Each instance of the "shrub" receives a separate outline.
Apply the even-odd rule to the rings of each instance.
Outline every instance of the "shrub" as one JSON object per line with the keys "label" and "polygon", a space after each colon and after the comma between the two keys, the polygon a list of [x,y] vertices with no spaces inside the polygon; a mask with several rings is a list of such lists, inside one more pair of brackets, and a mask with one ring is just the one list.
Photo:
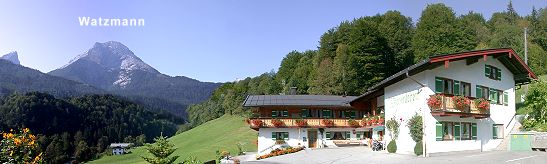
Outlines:
{"label": "shrub", "polygon": [[[399,130],[400,122],[399,122],[394,118],[392,118],[386,122],[386,127],[391,133],[390,132],[391,138],[392,140],[396,140],[397,139],[399,134]],[[402,121],[402,117],[400,120]]]}
{"label": "shrub", "polygon": [[414,148],[414,153],[418,156],[419,156],[423,154],[423,148],[422,141],[418,141],[417,143],[416,141],[416,144]]}
{"label": "shrub", "polygon": [[395,140],[391,140],[387,146],[387,149],[389,153],[395,153],[397,151],[397,147],[396,142]]}
{"label": "shrub", "polygon": [[25,128],[16,133],[12,130],[6,133],[2,133],[2,139],[0,142],[0,163],[42,163],[42,154],[43,153],[39,152],[37,137],[32,134],[28,128]]}
{"label": "shrub", "polygon": [[407,127],[409,128],[409,133],[412,139],[416,142],[418,142],[422,140],[423,134],[423,127],[422,116],[421,116],[416,113],[415,114],[413,117],[409,119],[407,123]]}

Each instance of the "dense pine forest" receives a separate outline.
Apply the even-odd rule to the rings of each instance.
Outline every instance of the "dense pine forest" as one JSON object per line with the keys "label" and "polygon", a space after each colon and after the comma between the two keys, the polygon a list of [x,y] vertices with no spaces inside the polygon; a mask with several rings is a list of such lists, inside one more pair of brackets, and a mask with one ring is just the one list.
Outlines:
{"label": "dense pine forest", "polygon": [[428,5],[423,11],[421,17],[414,24],[410,17],[403,15],[397,11],[391,11],[373,16],[367,16],[348,21],[341,22],[338,26],[328,30],[320,37],[318,49],[301,52],[297,51],[289,52],[282,60],[278,71],[265,73],[259,76],[229,83],[223,85],[216,90],[208,101],[191,106],[187,111],[189,115],[187,129],[226,114],[248,115],[248,113],[241,105],[246,95],[251,94],[279,94],[287,93],[290,87],[297,87],[298,94],[314,94],[357,95],[364,93],[367,88],[387,77],[409,66],[430,56],[435,55],[491,48],[512,48],[524,59],[524,27],[528,32],[528,64],[537,75],[547,74],[547,12],[545,8],[535,9],[528,15],[524,16],[518,15],[510,3],[505,11],[494,13],[488,21],[479,13],[471,12],[458,16],[451,8],[441,4]]}
{"label": "dense pine forest", "polygon": [[20,129],[24,127],[31,129],[33,133],[37,134],[40,152],[43,152],[43,159],[49,163],[62,163],[73,160],[80,161],[86,161],[95,158],[99,154],[107,150],[109,144],[113,142],[129,142],[141,145],[146,142],[151,142],[154,137],[159,136],[162,131],[164,136],[170,136],[176,133],[177,125],[183,122],[177,117],[167,113],[157,113],[149,111],[144,107],[118,97],[110,95],[90,95],[65,99],[60,99],[48,94],[36,92],[32,92],[24,94],[13,94],[0,99],[0,129]]}

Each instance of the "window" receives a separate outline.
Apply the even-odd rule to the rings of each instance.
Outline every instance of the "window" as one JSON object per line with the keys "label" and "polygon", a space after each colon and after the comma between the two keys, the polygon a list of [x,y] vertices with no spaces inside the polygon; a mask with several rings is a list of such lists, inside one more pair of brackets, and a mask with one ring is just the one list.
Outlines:
{"label": "window", "polygon": [[352,110],[347,110],[346,112],[345,110],[344,116],[345,114],[345,118],[349,118],[354,119],[356,115],[356,111]]}
{"label": "window", "polygon": [[301,113],[302,118],[307,118],[311,117],[311,110],[307,109],[303,109],[302,108]]}
{"label": "window", "polygon": [[471,140],[471,123],[461,123],[461,140]]}
{"label": "window", "polygon": [[478,85],[476,87],[476,98],[483,98],[487,100],[489,99],[489,88],[487,87],[482,86]]}
{"label": "window", "polygon": [[329,140],[349,140],[350,138],[351,133],[348,131],[343,131],[341,132],[325,132],[326,134],[326,139]]}
{"label": "window", "polygon": [[488,99],[489,100],[492,102],[490,103],[502,105],[504,100],[503,99],[503,95],[504,93],[500,90],[498,90],[490,88],[489,90],[489,94]]}
{"label": "window", "polygon": [[490,65],[485,65],[485,76],[491,79],[496,80],[501,80],[501,69],[495,67]]}
{"label": "window", "polygon": [[454,139],[453,132],[453,123],[449,122],[444,122],[442,123],[443,129],[443,140],[452,140]]}
{"label": "window", "polygon": [[504,127],[503,129],[503,124],[493,124],[493,139],[502,139],[504,135],[503,131]]}
{"label": "window", "polygon": [[438,141],[442,141],[463,140],[467,140],[476,139],[477,132],[476,128],[476,124],[472,123],[458,122],[437,122],[436,125],[436,140]]}
{"label": "window", "polygon": [[289,133],[287,132],[272,132],[272,140],[288,140],[289,138]]}
{"label": "window", "polygon": [[469,83],[461,82],[461,95],[469,97],[471,97],[471,84]]}
{"label": "window", "polygon": [[438,77],[436,77],[435,82],[435,93],[452,94],[457,95],[470,96],[471,87],[470,83],[468,83],[461,81],[444,78]]}
{"label": "window", "polygon": [[286,110],[272,110],[272,118],[283,117],[288,117],[288,111]]}
{"label": "window", "polygon": [[322,117],[325,118],[331,118],[332,116],[332,111],[330,110],[325,109],[323,110],[322,111]]}

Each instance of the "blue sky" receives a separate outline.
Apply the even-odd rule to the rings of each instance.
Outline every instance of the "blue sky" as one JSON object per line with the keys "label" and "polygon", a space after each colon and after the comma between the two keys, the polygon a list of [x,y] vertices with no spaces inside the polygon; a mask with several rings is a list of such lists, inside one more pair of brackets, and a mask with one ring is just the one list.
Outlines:
{"label": "blue sky", "polygon": [[[317,48],[319,37],[327,30],[338,25],[341,21],[383,13],[389,10],[397,10],[416,21],[427,4],[442,2],[454,9],[458,15],[473,11],[481,13],[488,19],[494,12],[505,11],[508,0],[497,0],[421,1],[330,1],[314,0],[296,1],[292,0],[260,1],[245,0],[203,1],[141,1],[131,0],[109,1],[105,0],[97,1],[72,0],[56,1],[41,1],[19,0],[17,1],[0,1],[0,54],[5,54],[11,51],[18,51],[22,65],[47,72],[63,66],[76,56],[88,50],[96,42],[103,42],[112,40],[121,42],[130,48],[140,58],[163,73],[173,76],[185,76],[204,81],[225,82],[257,75],[277,69],[283,57],[292,50],[302,51]],[[78,25],[79,16],[111,18],[144,18],[147,24],[143,27],[87,27]],[[528,15],[534,6],[538,8],[547,7],[547,0],[523,0],[513,3],[515,9],[521,15]]]}

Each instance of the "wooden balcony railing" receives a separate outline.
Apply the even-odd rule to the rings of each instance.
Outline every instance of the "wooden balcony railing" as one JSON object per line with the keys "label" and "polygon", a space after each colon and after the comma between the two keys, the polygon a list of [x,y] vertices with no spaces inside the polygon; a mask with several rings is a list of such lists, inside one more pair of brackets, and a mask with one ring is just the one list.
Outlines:
{"label": "wooden balcony railing", "polygon": [[351,119],[339,119],[317,118],[306,118],[302,119],[298,118],[255,118],[248,121],[249,125],[254,129],[263,128],[272,128],[295,127],[318,127],[316,128],[325,127],[335,127],[348,128],[346,127],[355,128],[365,127],[369,128],[377,126],[380,126],[384,124],[383,122],[377,122],[372,125],[365,125],[359,120],[352,120],[355,121],[353,125],[349,123]]}
{"label": "wooden balcony railing", "polygon": [[441,107],[437,109],[432,108],[431,111],[432,115],[443,116],[456,116],[465,117],[486,118],[490,116],[490,114],[489,109],[479,109],[474,101],[478,98],[468,97],[467,97],[470,101],[470,102],[469,106],[464,108],[458,109],[455,104],[453,99],[454,95],[437,94],[433,96],[440,96],[441,98]]}

